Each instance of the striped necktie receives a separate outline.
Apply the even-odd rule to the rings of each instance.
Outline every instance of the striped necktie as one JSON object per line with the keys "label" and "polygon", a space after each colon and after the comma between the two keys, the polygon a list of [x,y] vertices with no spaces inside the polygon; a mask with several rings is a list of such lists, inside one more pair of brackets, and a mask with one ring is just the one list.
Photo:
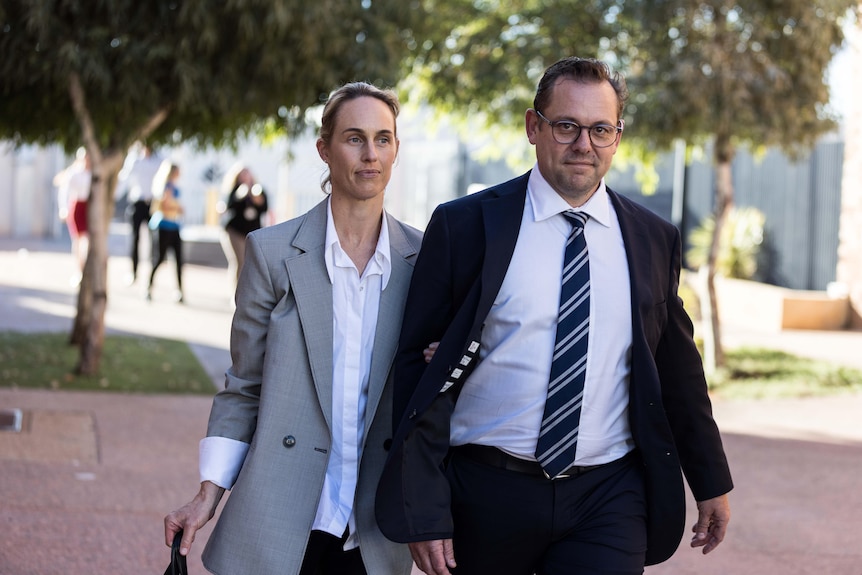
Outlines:
{"label": "striped necktie", "polygon": [[535,455],[549,477],[554,478],[574,463],[585,379],[590,309],[590,281],[588,251],[584,235],[584,228],[588,215],[578,212],[562,213],[572,225],[572,230],[566,243],[556,338],[551,368],[547,398]]}

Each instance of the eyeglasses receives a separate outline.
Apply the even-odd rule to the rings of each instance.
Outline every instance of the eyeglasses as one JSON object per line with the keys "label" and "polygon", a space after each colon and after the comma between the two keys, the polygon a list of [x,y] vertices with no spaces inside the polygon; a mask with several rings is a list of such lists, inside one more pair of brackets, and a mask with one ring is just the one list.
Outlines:
{"label": "eyeglasses", "polygon": [[587,129],[589,140],[593,146],[599,148],[604,148],[613,145],[617,138],[619,133],[623,131],[624,124],[622,119],[616,127],[608,124],[598,124],[587,127],[583,127],[574,122],[566,120],[552,121],[548,119],[538,110],[534,110],[541,119],[551,126],[552,134],[555,141],[561,144],[570,144],[576,141],[580,138],[582,128]]}

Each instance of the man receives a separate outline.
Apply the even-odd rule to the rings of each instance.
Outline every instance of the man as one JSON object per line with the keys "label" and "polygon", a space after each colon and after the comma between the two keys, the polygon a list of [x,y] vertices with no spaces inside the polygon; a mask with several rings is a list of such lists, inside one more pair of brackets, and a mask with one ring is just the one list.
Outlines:
{"label": "man", "polygon": [[[568,58],[551,65],[540,82],[532,109],[526,111],[526,133],[536,149],[537,165],[527,174],[489,189],[439,206],[429,223],[409,291],[395,371],[395,437],[378,490],[376,510],[382,532],[396,541],[409,543],[415,563],[428,574],[562,575],[642,573],[644,566],[666,560],[680,544],[685,512],[681,466],[700,509],[691,545],[709,553],[724,539],[730,514],[727,496],[733,485],[712,410],[691,323],[677,295],[682,240],[675,227],[607,188],[604,181],[623,130],[622,111],[627,93],[623,79],[597,60]],[[441,342],[427,366],[422,352],[429,341]]]}
{"label": "man", "polygon": [[136,280],[139,261],[140,230],[142,226],[146,226],[150,218],[150,209],[153,196],[152,186],[154,178],[161,164],[162,160],[159,156],[154,154],[149,146],[142,146],[141,156],[136,159],[127,174],[121,174],[121,179],[126,179],[128,204],[127,213],[130,220],[132,235],[131,249],[132,273],[128,283],[132,283]]}

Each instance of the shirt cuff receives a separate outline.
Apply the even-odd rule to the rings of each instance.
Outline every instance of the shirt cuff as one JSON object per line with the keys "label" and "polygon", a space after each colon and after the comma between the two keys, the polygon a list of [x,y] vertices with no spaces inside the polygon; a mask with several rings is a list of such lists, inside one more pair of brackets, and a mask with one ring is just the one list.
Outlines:
{"label": "shirt cuff", "polygon": [[250,445],[247,443],[223,437],[211,436],[201,440],[199,444],[199,469],[201,482],[208,481],[228,490],[232,488],[239,474]]}

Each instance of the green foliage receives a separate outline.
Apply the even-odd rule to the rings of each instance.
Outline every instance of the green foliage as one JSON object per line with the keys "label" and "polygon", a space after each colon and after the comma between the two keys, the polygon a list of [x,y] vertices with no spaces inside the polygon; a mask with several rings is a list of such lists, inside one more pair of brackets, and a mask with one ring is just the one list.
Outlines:
{"label": "green foliage", "polygon": [[413,40],[411,27],[423,17],[419,0],[389,0],[292,2],[285,0],[203,0],[195,2],[144,2],[129,0],[0,0],[0,136],[18,143],[62,143],[71,150],[81,144],[81,132],[69,102],[69,74],[79,74],[101,148],[123,148],[155,113],[165,109],[171,113],[150,139],[153,143],[192,141],[217,144],[229,142],[270,118],[282,124],[300,124],[305,109],[318,104],[336,86],[350,80],[367,80],[383,85],[394,85],[402,74],[400,64]]}
{"label": "green foliage", "polygon": [[756,348],[739,348],[727,352],[727,364],[708,380],[711,395],[729,399],[750,399],[792,397],[803,397],[862,392],[862,371],[837,365],[829,362],[810,360],[780,351]]}
{"label": "green foliage", "polygon": [[474,158],[505,158],[513,169],[531,165],[535,159],[523,133],[524,112],[531,106],[536,86],[545,68],[563,55],[574,54],[589,56],[604,55],[626,40],[626,35],[616,15],[621,14],[622,0],[594,0],[587,2],[572,0],[513,0],[505,2],[497,0],[424,0],[427,13],[433,14],[421,31],[422,39],[408,55],[407,66],[411,73],[400,86],[401,97],[406,103],[431,104],[477,146]]}
{"label": "green foliage", "polygon": [[[856,0],[747,0],[731,2],[724,0],[511,0],[425,0],[425,5],[434,18],[423,30],[423,39],[407,57],[412,74],[403,85],[406,99],[430,102],[445,112],[468,120],[473,134],[478,126],[490,124],[522,133],[524,110],[532,105],[534,90],[546,66],[567,55],[603,58],[626,76],[632,96],[627,107],[624,144],[641,150],[629,154],[649,163],[653,152],[668,149],[678,137],[695,146],[716,140],[716,159],[732,158],[734,147],[744,142],[756,146],[780,145],[790,156],[803,151],[834,124],[824,112],[829,96],[824,72],[843,39],[842,25],[856,7]],[[497,136],[488,143],[497,157],[508,154],[506,149],[493,150]],[[648,170],[644,182],[650,186]]]}
{"label": "green foliage", "polygon": [[180,393],[213,394],[214,390],[211,380],[185,342],[138,336],[133,337],[108,335],[105,339],[105,357],[101,364],[100,373],[94,376],[75,376],[69,371],[78,350],[68,344],[68,335],[56,334],[0,332],[0,386],[20,388],[112,391],[154,393]]}
{"label": "green foliage", "polygon": [[[730,209],[727,221],[722,228],[716,267],[716,272],[725,277],[741,279],[752,279],[756,276],[761,249],[763,245],[765,217],[762,212],[753,207],[735,208]],[[690,250],[686,254],[688,266],[696,269],[706,264],[712,240],[715,224],[715,219],[711,216],[704,219],[700,226],[689,233]]]}
{"label": "green foliage", "polygon": [[626,2],[642,27],[634,34],[643,41],[636,52],[627,55],[628,79],[633,96],[626,113],[632,117],[630,136],[642,138],[661,148],[669,147],[674,138],[683,138],[690,144],[702,144],[714,138],[718,162],[732,157],[733,148],[743,143],[765,146],[777,145],[793,156],[810,146],[820,135],[833,127],[832,119],[823,112],[829,98],[825,70],[843,40],[842,26],[850,10],[856,7],[856,0],[747,0],[733,3],[722,0],[666,0],[655,2]]}

